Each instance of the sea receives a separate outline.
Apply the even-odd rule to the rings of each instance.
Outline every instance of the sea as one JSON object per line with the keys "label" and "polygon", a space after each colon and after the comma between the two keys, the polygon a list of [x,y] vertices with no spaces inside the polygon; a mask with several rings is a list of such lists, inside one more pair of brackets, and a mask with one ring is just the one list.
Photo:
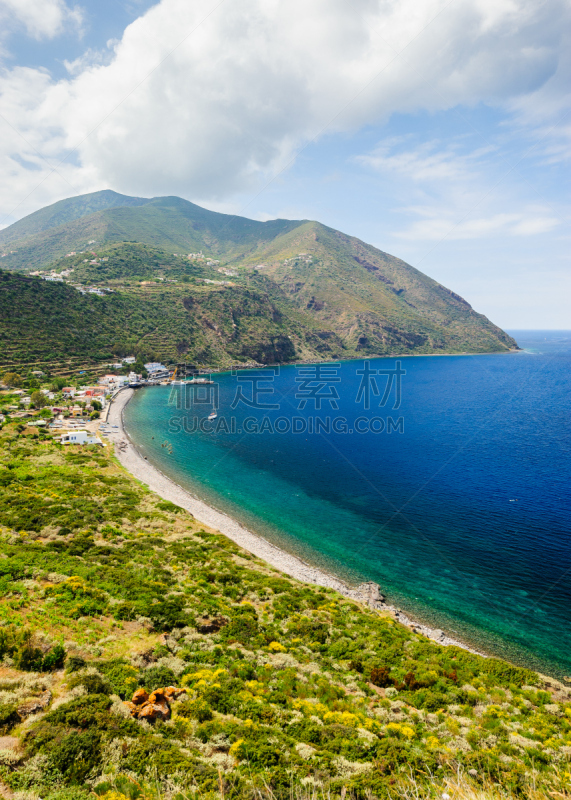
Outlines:
{"label": "sea", "polygon": [[127,432],[147,460],[190,492],[287,551],[350,582],[376,581],[391,603],[412,616],[490,654],[560,677],[571,673],[571,331],[511,331],[522,351],[503,354],[377,358],[316,365],[304,364],[213,374],[212,383],[149,387],[138,390],[123,413]]}

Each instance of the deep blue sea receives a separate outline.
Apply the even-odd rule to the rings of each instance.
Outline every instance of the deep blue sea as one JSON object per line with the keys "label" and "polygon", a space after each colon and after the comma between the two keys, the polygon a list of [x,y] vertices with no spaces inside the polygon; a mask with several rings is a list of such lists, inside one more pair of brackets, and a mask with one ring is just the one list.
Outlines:
{"label": "deep blue sea", "polygon": [[[511,331],[523,352],[498,355],[393,358],[248,371],[214,375],[215,385],[206,387],[149,387],[138,391],[124,413],[127,431],[147,459],[190,491],[287,550],[350,581],[373,580],[379,583],[391,602],[430,623],[507,659],[557,675],[571,675],[571,331]],[[215,406],[219,416],[210,423],[207,418]]]}

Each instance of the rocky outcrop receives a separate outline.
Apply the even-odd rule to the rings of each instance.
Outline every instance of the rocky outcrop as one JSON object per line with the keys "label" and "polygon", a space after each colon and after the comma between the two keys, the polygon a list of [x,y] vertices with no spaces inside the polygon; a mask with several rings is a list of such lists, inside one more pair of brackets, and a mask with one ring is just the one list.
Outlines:
{"label": "rocky outcrop", "polygon": [[46,690],[38,697],[25,702],[17,708],[17,713],[21,720],[24,720],[26,717],[44,710],[48,706],[52,698],[52,691]]}
{"label": "rocky outcrop", "polygon": [[220,631],[222,627],[228,623],[228,619],[222,616],[215,616],[213,617],[205,616],[197,619],[196,624],[197,631],[202,634],[207,634],[216,633]]}
{"label": "rocky outcrop", "polygon": [[359,585],[348,594],[354,599],[368,606],[369,608],[374,609],[382,608],[384,606],[386,598],[381,592],[379,584],[372,582],[366,582]]}
{"label": "rocky outcrop", "polygon": [[132,717],[152,723],[158,720],[164,721],[169,719],[171,715],[170,704],[186,691],[185,689],[170,686],[163,688],[158,688],[149,694],[145,689],[141,688],[136,690],[132,697],[132,701],[126,701],[124,704],[129,711]]}
{"label": "rocky outcrop", "polygon": [[132,703],[136,706],[142,705],[147,702],[149,698],[149,694],[144,688],[140,688],[135,691],[132,698]]}

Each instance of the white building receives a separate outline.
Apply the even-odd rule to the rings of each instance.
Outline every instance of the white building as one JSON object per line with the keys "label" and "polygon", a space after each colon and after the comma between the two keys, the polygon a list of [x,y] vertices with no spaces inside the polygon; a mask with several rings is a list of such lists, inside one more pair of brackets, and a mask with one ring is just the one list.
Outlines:
{"label": "white building", "polygon": [[103,446],[103,441],[96,436],[84,430],[75,430],[61,435],[60,440],[61,444],[75,444],[86,445],[95,444]]}
{"label": "white building", "polygon": [[131,356],[127,357],[122,359],[122,360],[124,364],[132,364],[136,362],[136,358],[134,356]]}

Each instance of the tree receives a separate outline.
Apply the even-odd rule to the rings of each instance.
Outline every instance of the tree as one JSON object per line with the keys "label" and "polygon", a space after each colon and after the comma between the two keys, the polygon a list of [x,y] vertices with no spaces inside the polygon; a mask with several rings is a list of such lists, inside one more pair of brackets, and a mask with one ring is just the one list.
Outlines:
{"label": "tree", "polygon": [[66,385],[66,379],[61,377],[56,377],[53,381],[50,389],[54,392],[60,392]]}
{"label": "tree", "polygon": [[17,373],[13,372],[8,372],[3,375],[2,379],[5,385],[10,387],[17,388],[22,385],[22,380],[21,376]]}
{"label": "tree", "polygon": [[32,393],[30,398],[32,404],[35,408],[40,409],[44,407],[48,404],[48,400],[46,396],[41,393],[41,392],[37,390]]}
{"label": "tree", "polygon": [[100,412],[96,410],[94,410],[90,415],[90,419],[94,420],[100,418]]}
{"label": "tree", "polygon": [[101,411],[102,409],[102,405],[99,401],[95,400],[92,400],[91,405],[94,411]]}

